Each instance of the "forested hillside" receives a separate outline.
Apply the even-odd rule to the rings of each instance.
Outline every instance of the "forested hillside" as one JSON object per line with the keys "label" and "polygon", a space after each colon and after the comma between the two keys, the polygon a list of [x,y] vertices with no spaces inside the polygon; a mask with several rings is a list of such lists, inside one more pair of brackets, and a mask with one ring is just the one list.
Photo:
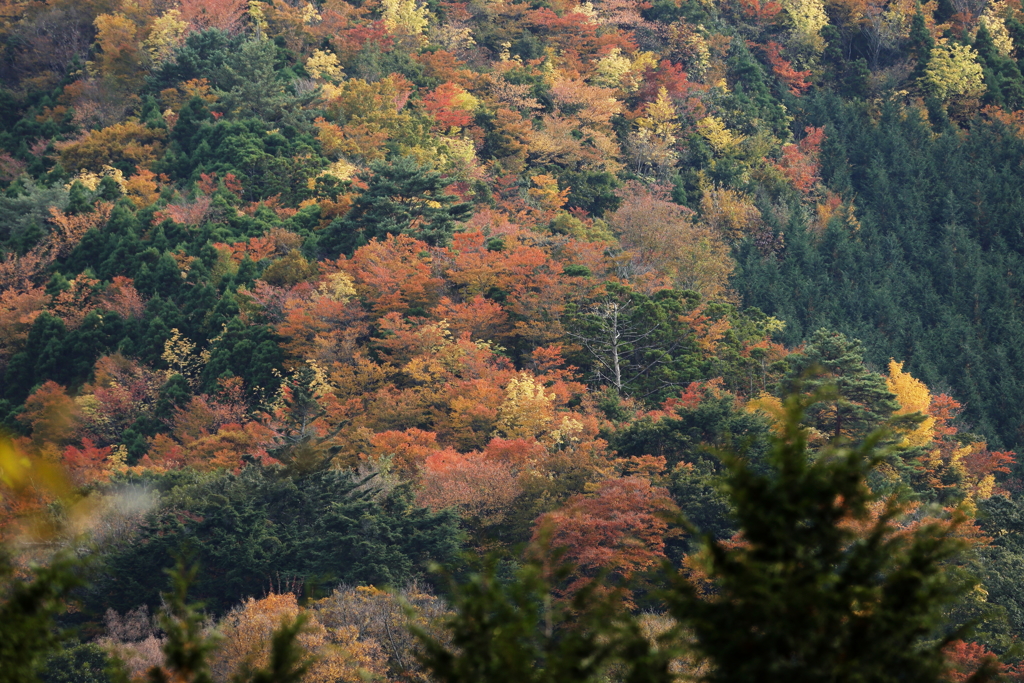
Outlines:
{"label": "forested hillside", "polygon": [[[225,638],[211,656],[215,681],[269,652],[271,627],[283,616],[307,615],[302,647],[321,658],[305,680],[430,679],[415,659],[395,589],[427,616],[451,609],[429,567],[438,562],[465,580],[467,553],[500,556],[495,575],[508,580],[537,547],[556,547],[574,568],[554,590],[563,601],[601,584],[630,583],[621,608],[671,620],[647,572],[665,561],[686,574],[709,600],[716,594],[695,529],[672,522],[678,513],[734,551],[750,541],[742,499],[727,496],[725,452],[739,447],[751,472],[768,473],[787,395],[801,395],[811,460],[886,430],[868,478],[875,522],[907,535],[942,528],[966,548],[943,559],[943,571],[982,582],[944,610],[930,642],[948,635],[949,680],[962,680],[991,651],[1017,676],[1024,623],[1024,509],[1016,452],[1024,447],[1024,75],[1024,6],[1017,0],[467,0],[0,0],[0,527],[12,581],[68,549],[90,558],[91,578],[66,596],[59,625],[76,629],[59,654],[35,663],[45,681],[100,680],[103,662],[116,655],[130,676],[143,676],[175,633],[151,620],[171,585],[166,571],[184,554],[200,567],[190,591]],[[902,506],[890,516],[879,507],[890,495]]]}

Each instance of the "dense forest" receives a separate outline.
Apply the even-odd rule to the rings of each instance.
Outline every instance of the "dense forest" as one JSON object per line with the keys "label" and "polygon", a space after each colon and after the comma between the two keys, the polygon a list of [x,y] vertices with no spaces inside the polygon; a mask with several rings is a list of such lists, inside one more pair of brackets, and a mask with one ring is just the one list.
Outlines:
{"label": "dense forest", "polygon": [[[807,504],[795,526],[839,524],[814,542],[844,548],[893,539],[942,537],[926,556],[964,591],[924,582],[911,641],[934,649],[932,680],[961,681],[992,655],[1002,676],[1024,679],[1024,464],[1024,222],[1024,5],[1018,0],[198,0],[0,0],[0,617],[33,582],[55,618],[17,681],[137,681],[189,643],[208,657],[209,677],[150,680],[231,680],[240,666],[275,661],[281,617],[306,619],[291,641],[316,657],[301,681],[469,681],[443,669],[461,619],[509,586],[547,590],[564,609],[565,632],[634,615],[638,649],[707,607],[752,598],[754,576],[783,587],[769,569],[739,581],[723,557],[767,562],[757,551],[787,537],[760,527],[749,495],[780,510],[818,486],[842,504]],[[662,668],[706,680],[752,680],[711,656],[715,667],[678,657]],[[583,676],[539,680],[636,680],[618,663]],[[717,613],[692,631],[707,655]],[[843,608],[858,619],[873,610],[856,590]],[[663,593],[665,566],[688,585]],[[74,575],[49,598],[41,581]],[[522,631],[552,631],[540,616]],[[510,655],[493,680],[521,665]],[[857,556],[837,549],[832,568]]]}

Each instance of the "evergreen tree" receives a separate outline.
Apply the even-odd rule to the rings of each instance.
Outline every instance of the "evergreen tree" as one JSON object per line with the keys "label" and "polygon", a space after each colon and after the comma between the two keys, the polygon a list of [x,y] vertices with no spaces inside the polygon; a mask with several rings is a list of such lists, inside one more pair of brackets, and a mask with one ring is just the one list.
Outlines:
{"label": "evergreen tree", "polygon": [[447,183],[440,173],[420,164],[410,157],[402,157],[392,162],[376,162],[371,165],[370,173],[360,176],[369,186],[355,201],[349,212],[342,218],[332,222],[320,244],[322,249],[332,256],[341,253],[350,254],[358,247],[374,238],[383,238],[387,235],[409,235],[433,245],[446,245],[456,229],[456,222],[468,218],[472,206],[443,191]]}
{"label": "evergreen tree", "polygon": [[820,328],[812,337],[803,352],[792,361],[792,372],[787,389],[801,384],[814,395],[820,394],[823,387],[834,387],[835,394],[825,394],[827,398],[809,405],[806,418],[815,429],[835,440],[841,437],[858,440],[890,418],[899,407],[896,397],[889,391],[883,377],[867,369],[863,357],[864,349],[859,340],[851,340],[841,333]]}
{"label": "evergreen tree", "polygon": [[[705,532],[698,564],[715,587],[711,595],[700,592],[690,576],[667,563],[664,569],[668,588],[660,594],[675,622],[644,638],[640,618],[616,607],[615,600],[598,600],[585,591],[568,604],[555,602],[551,595],[560,578],[557,557],[542,546],[537,551],[542,560],[531,561],[505,587],[496,581],[493,565],[464,582],[451,584],[455,614],[446,621],[454,639],[447,644],[418,629],[424,648],[422,662],[441,683],[601,681],[612,672],[621,680],[652,683],[677,680],[668,666],[702,662],[701,670],[685,672],[709,683],[747,682],[756,680],[847,683],[912,681],[934,683],[947,680],[948,664],[942,648],[963,632],[944,624],[946,608],[972,588],[974,583],[946,567],[964,546],[955,536],[958,522],[928,524],[906,532],[895,521],[907,511],[893,497],[883,502],[867,485],[867,477],[884,458],[877,432],[855,448],[832,445],[817,453],[809,452],[803,409],[832,399],[820,394],[809,398],[789,397],[782,435],[774,438],[766,472],[755,471],[748,459],[734,453],[722,453],[726,468],[724,488],[743,542],[722,541]],[[994,680],[994,663],[986,662],[972,680]],[[949,636],[935,637],[945,625]]]}
{"label": "evergreen tree", "polygon": [[339,582],[398,586],[423,575],[429,561],[453,561],[458,545],[457,521],[452,511],[434,513],[414,506],[409,492],[401,488],[385,494],[371,483],[348,472],[323,470],[291,477],[281,467],[248,466],[238,474],[225,473],[194,478],[194,483],[178,487],[142,526],[137,542],[108,556],[108,572],[90,599],[123,611],[143,601],[153,606],[166,586],[165,570],[172,565],[174,555],[191,551],[201,568],[192,591],[212,609],[222,613],[243,598],[263,592],[273,577],[305,582],[309,588]]}
{"label": "evergreen tree", "polygon": [[[726,487],[744,543],[734,546],[704,536],[703,567],[716,582],[716,594],[709,599],[699,594],[681,574],[672,575],[672,589],[665,595],[671,615],[693,631],[697,653],[708,658],[709,671],[701,680],[717,683],[763,680],[860,682],[865,681],[945,681],[947,666],[941,647],[960,633],[936,639],[934,634],[944,620],[944,609],[973,586],[973,582],[947,570],[945,563],[964,548],[955,535],[956,523],[926,525],[907,535],[893,521],[906,510],[893,498],[886,501],[880,514],[873,509],[880,499],[866,484],[867,476],[885,458],[876,432],[856,448],[829,446],[813,456],[808,452],[807,432],[802,428],[804,401],[789,397],[784,435],[775,439],[767,473],[756,473],[744,457],[726,455]],[[832,400],[820,394],[807,400],[811,407]],[[994,672],[987,667],[975,680],[990,680]]]}
{"label": "evergreen tree", "polygon": [[918,79],[924,76],[925,70],[930,59],[931,53],[935,46],[935,42],[926,26],[924,16],[919,6],[912,20],[910,34],[910,42],[911,50],[916,61],[915,69],[912,74],[913,78]]}

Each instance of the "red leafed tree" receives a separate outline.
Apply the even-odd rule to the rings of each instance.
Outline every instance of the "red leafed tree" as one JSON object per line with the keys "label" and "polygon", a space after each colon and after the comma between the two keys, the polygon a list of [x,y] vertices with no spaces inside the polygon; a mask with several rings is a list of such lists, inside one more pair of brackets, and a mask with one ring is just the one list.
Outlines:
{"label": "red leafed tree", "polygon": [[78,485],[83,485],[108,479],[109,473],[105,463],[112,451],[112,446],[98,447],[91,439],[82,439],[82,447],[80,448],[70,445],[65,448],[62,455],[63,461],[73,482]]}
{"label": "red leafed tree", "polygon": [[819,157],[821,144],[824,139],[824,129],[819,127],[805,127],[806,136],[798,143],[785,145],[782,149],[782,157],[775,167],[785,175],[802,194],[809,194],[819,181],[820,165]]}
{"label": "red leafed tree", "polygon": [[139,417],[151,415],[159,396],[159,391],[166,379],[164,374],[119,354],[99,358],[94,367],[94,381],[82,388],[84,395],[91,393],[90,409],[82,415],[79,435],[88,438],[98,445],[117,444],[125,432]]}
{"label": "red leafed tree", "polygon": [[636,95],[638,100],[646,103],[653,102],[657,99],[660,89],[664,88],[671,99],[675,102],[679,102],[685,99],[692,91],[698,91],[707,89],[702,84],[689,81],[688,76],[681,65],[666,59],[662,59],[656,68],[649,68],[645,71],[642,84]]}
{"label": "red leafed tree", "polygon": [[998,680],[1013,681],[1019,681],[1024,680],[1024,671],[1020,671],[1019,664],[1009,668],[1004,664],[995,662],[996,657],[984,644],[966,642],[962,640],[954,640],[943,649],[950,667],[947,673],[947,679],[953,683],[961,683],[973,679],[974,674],[984,663],[993,663],[1001,675]]}
{"label": "red leafed tree", "polygon": [[941,440],[956,434],[958,430],[951,423],[961,410],[962,404],[946,394],[940,394],[932,397],[927,413],[936,420],[934,430],[936,440]]}
{"label": "red leafed tree", "polygon": [[452,127],[466,127],[473,119],[472,113],[465,108],[467,93],[463,88],[450,82],[446,82],[440,85],[422,98],[423,106],[427,111],[437,122],[439,126],[446,129]]}
{"label": "red leafed tree", "polygon": [[465,455],[449,449],[434,453],[426,458],[421,475],[421,489],[417,495],[417,504],[436,510],[453,507],[458,508],[463,515],[479,518],[486,523],[500,521],[509,507],[522,491],[516,476],[508,463],[488,459],[476,453]]}
{"label": "red leafed tree", "polygon": [[141,317],[144,311],[146,302],[134,286],[132,279],[122,276],[115,276],[112,281],[105,289],[100,298],[102,305],[109,310],[115,312],[123,318],[128,319]]}
{"label": "red leafed tree", "polygon": [[[201,192],[206,195],[212,195],[218,188],[217,173],[200,173],[200,179],[197,184]],[[224,178],[224,184],[227,189],[236,195],[240,197],[242,190],[242,186],[240,182],[233,173],[227,173]]]}
{"label": "red leafed tree", "polygon": [[210,196],[198,196],[195,200],[177,204],[169,204],[164,208],[154,213],[153,220],[157,223],[169,219],[178,224],[190,226],[199,226],[205,221],[210,212],[211,200]]}
{"label": "red leafed tree", "polygon": [[769,0],[765,2],[758,0],[739,0],[739,4],[742,12],[746,18],[753,20],[758,26],[765,26],[772,23],[776,17],[782,10],[782,4]]}
{"label": "red leafed tree", "polygon": [[775,74],[788,88],[792,94],[799,97],[805,93],[811,86],[805,79],[812,74],[811,70],[799,71],[793,69],[791,62],[783,58],[780,53],[781,46],[773,41],[769,41],[765,47],[766,56]]}
{"label": "red leafed tree", "polygon": [[1012,451],[999,452],[989,450],[985,442],[973,443],[970,451],[963,456],[961,462],[964,469],[971,479],[977,481],[982,481],[986,478],[998,473],[1009,474],[1016,457],[1016,453]]}
{"label": "red leafed tree", "polygon": [[266,236],[258,236],[242,242],[236,242],[231,244],[219,243],[212,244],[215,248],[229,251],[233,260],[238,264],[247,257],[255,263],[271,257],[277,253],[277,246],[272,238]]}
{"label": "red leafed tree", "polygon": [[181,17],[189,26],[189,30],[198,31],[213,28],[219,29],[233,34],[242,28],[242,21],[247,9],[247,0],[181,0]]}
{"label": "red leafed tree", "polygon": [[666,515],[677,510],[666,489],[654,486],[647,480],[636,476],[602,481],[593,495],[575,495],[562,509],[542,515],[535,525],[534,541],[549,533],[552,548],[565,548],[564,559],[576,565],[574,577],[564,591],[564,595],[571,595],[591,582],[601,570],[609,571],[612,578],[633,579],[637,574],[653,567],[664,557],[665,537],[669,530]]}

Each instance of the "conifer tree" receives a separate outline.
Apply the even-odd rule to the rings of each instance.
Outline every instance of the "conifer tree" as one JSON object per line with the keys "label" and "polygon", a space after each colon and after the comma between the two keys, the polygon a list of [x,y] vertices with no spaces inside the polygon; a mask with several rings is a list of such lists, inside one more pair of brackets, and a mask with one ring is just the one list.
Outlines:
{"label": "conifer tree", "polygon": [[920,6],[912,19],[910,34],[911,49],[916,59],[916,65],[912,76],[916,79],[923,77],[935,42],[931,34],[927,29]]}
{"label": "conifer tree", "polygon": [[471,205],[444,191],[446,183],[441,174],[409,157],[402,157],[392,162],[374,162],[369,173],[360,176],[368,185],[367,190],[357,198],[348,214],[344,218],[335,220],[328,228],[321,245],[329,254],[350,253],[373,238],[383,238],[387,235],[409,235],[433,245],[447,245],[455,230],[457,221],[467,218],[471,211]]}
{"label": "conifer tree", "polygon": [[[783,680],[797,682],[946,681],[947,662],[941,649],[960,632],[936,639],[934,634],[944,618],[944,608],[971,588],[972,583],[947,570],[943,564],[964,548],[954,536],[958,522],[925,525],[906,534],[894,523],[905,510],[894,497],[884,501],[867,486],[867,476],[885,457],[879,445],[883,432],[875,432],[855,448],[830,445],[815,455],[808,452],[808,433],[801,427],[803,408],[829,401],[828,390],[807,399],[788,397],[783,435],[775,439],[767,473],[757,473],[746,459],[731,453],[724,454],[727,470],[724,490],[732,503],[744,543],[735,546],[704,537],[703,567],[715,582],[716,594],[710,599],[700,595],[688,580],[677,574],[666,597],[671,615],[694,631],[696,652],[708,659],[709,671],[701,680],[718,683],[758,680]],[[992,680],[991,661],[971,680]]]}
{"label": "conifer tree", "polygon": [[[942,648],[963,634],[955,625],[944,624],[945,608],[972,588],[972,583],[944,566],[964,548],[955,536],[960,520],[940,521],[906,530],[896,524],[906,510],[896,498],[883,500],[867,486],[867,476],[883,460],[882,432],[873,433],[855,448],[832,444],[812,454],[803,422],[805,408],[835,400],[827,389],[810,397],[792,395],[786,401],[784,422],[763,471],[737,452],[720,452],[726,469],[723,489],[743,542],[717,540],[710,532],[701,536],[697,563],[714,591],[700,591],[692,576],[665,563],[666,589],[660,594],[674,620],[654,635],[643,633],[643,620],[616,608],[615,598],[597,601],[593,594],[579,593],[571,605],[552,601],[553,588],[568,569],[558,569],[558,553],[541,546],[537,555],[505,587],[496,582],[493,564],[461,584],[452,584],[454,615],[446,621],[454,639],[447,644],[420,630],[417,634],[424,645],[423,663],[441,683],[475,683],[479,681],[605,681],[610,670],[626,681],[651,683],[676,680],[668,662],[694,680],[715,683],[770,681],[863,683],[908,681],[934,683],[946,680],[950,665]],[[995,663],[985,660],[971,681],[994,680]],[[948,636],[935,637],[943,626]]]}
{"label": "conifer tree", "polygon": [[789,388],[796,388],[802,380],[804,388],[815,395],[825,386],[835,387],[835,394],[824,394],[827,398],[814,403],[807,409],[807,420],[815,429],[834,440],[842,437],[857,440],[890,418],[900,407],[895,395],[890,392],[883,377],[869,370],[864,363],[864,349],[859,340],[852,340],[840,333],[822,328],[815,332],[803,353],[792,362],[793,372],[789,381]]}

